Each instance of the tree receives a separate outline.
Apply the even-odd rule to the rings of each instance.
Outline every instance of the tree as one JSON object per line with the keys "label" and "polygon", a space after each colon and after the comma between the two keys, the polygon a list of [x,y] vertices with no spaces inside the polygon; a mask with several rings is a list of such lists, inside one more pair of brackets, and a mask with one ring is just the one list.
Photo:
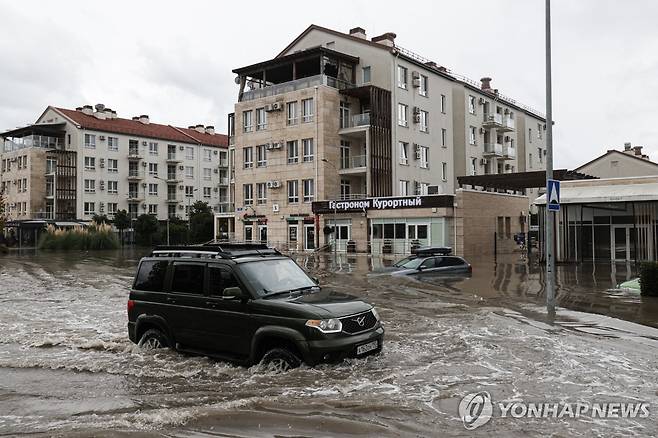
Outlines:
{"label": "tree", "polygon": [[[169,230],[170,244],[177,245],[186,243],[187,238],[187,234],[188,228],[186,222],[176,216],[169,217]],[[160,239],[163,243],[167,241],[167,234],[166,223],[162,224],[161,222],[160,226],[161,230]]]}
{"label": "tree", "polygon": [[92,221],[99,225],[102,224],[109,224],[110,222],[109,218],[104,214],[94,214],[92,217]]}
{"label": "tree", "polygon": [[214,217],[212,209],[207,202],[197,201],[191,206],[190,213],[190,243],[202,243],[213,239],[213,225]]}
{"label": "tree", "polygon": [[120,210],[115,213],[114,218],[114,226],[119,230],[122,246],[124,242],[123,235],[123,231],[130,226],[130,218],[126,210]]}
{"label": "tree", "polygon": [[4,246],[5,242],[4,229],[8,218],[6,213],[5,206],[5,200],[4,193],[0,191],[0,252],[6,252],[6,247]]}
{"label": "tree", "polygon": [[142,214],[136,219],[134,227],[137,243],[140,245],[148,246],[152,246],[153,240],[154,235],[158,232],[159,228],[159,223],[155,216],[148,214]]}

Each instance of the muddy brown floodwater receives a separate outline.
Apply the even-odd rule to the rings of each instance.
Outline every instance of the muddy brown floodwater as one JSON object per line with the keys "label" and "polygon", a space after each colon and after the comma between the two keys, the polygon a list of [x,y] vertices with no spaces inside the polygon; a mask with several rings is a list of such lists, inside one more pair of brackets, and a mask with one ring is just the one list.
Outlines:
{"label": "muddy brown floodwater", "polygon": [[[92,254],[28,253],[0,256],[0,435],[91,436],[314,436],[358,435],[365,436],[544,436],[549,434],[583,436],[656,436],[658,432],[658,301],[614,289],[615,284],[633,276],[633,266],[558,266],[558,315],[550,321],[543,308],[542,269],[515,256],[496,260],[473,260],[474,272],[472,278],[397,278],[369,273],[371,269],[391,262],[361,256],[341,257],[335,263],[332,256],[298,257],[300,263],[321,277],[322,285],[363,297],[377,306],[386,328],[385,347],[381,355],[311,368],[305,366],[284,374],[270,374],[200,357],[183,356],[172,351],[142,352],[127,340],[125,300],[140,253],[130,251]],[[477,430],[466,431],[457,411],[463,395],[487,390],[495,401],[572,402],[649,402],[649,418],[602,419],[585,416],[578,418],[496,418]]]}

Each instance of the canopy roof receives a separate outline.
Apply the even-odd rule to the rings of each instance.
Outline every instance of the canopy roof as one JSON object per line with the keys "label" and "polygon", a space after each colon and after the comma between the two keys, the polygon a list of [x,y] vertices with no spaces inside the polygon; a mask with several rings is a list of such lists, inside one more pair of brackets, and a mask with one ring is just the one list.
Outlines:
{"label": "canopy roof", "polygon": [[[658,177],[637,177],[633,178],[618,178],[604,179],[593,181],[572,181],[562,184],[560,190],[560,203],[565,204],[606,203],[621,202],[654,201],[658,200]],[[534,201],[535,204],[542,205],[546,205],[546,195],[543,195]]]}

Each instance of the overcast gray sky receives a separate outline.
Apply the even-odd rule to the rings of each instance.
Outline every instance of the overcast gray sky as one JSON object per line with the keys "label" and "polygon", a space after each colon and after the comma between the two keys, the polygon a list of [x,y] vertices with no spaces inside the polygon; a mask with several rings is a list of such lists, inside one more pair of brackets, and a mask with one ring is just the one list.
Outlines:
{"label": "overcast gray sky", "polygon": [[[33,122],[48,104],[71,107],[101,102],[118,111],[120,118],[146,113],[153,121],[184,126],[197,123],[214,124],[220,132],[226,132],[226,115],[231,111],[238,93],[231,69],[272,58],[311,23],[343,31],[361,25],[371,37],[391,30],[397,34],[397,43],[474,80],[489,74],[496,89],[530,106],[544,110],[544,0],[379,1],[269,1],[231,2],[209,1],[70,1],[62,2],[0,0],[1,33],[0,42],[0,130]],[[626,140],[645,147],[653,159],[658,161],[658,29],[658,2],[650,0],[553,0],[553,58],[555,141],[555,166],[573,168],[611,148],[621,148]]]}

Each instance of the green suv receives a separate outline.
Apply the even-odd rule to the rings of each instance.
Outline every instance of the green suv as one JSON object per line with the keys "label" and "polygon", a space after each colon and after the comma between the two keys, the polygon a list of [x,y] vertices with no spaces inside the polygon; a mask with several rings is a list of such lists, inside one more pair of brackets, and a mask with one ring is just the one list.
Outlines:
{"label": "green suv", "polygon": [[207,244],[192,246],[158,247],[140,261],[128,302],[128,332],[130,340],[145,348],[172,348],[183,352],[205,355],[246,365],[261,363],[272,369],[285,370],[299,366],[302,361],[312,366],[320,362],[338,361],[346,357],[359,357],[381,352],[384,331],[375,307],[355,297],[323,288],[290,258],[262,244]]}

